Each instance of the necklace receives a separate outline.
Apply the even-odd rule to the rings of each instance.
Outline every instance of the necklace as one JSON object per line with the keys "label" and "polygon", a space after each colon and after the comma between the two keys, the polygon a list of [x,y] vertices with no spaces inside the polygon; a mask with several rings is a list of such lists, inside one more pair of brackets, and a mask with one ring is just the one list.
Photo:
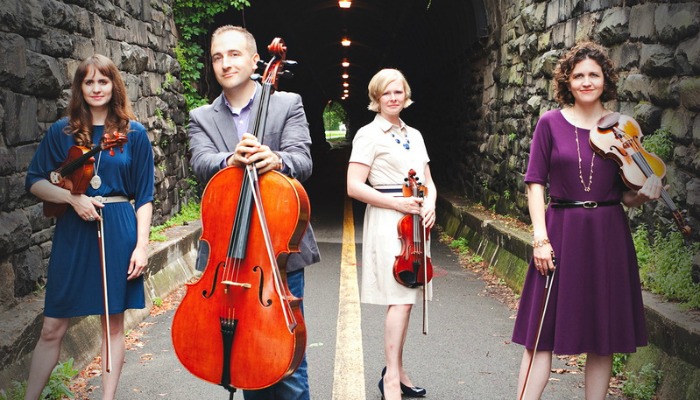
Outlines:
{"label": "necklace", "polygon": [[96,167],[94,171],[94,176],[91,178],[90,183],[91,187],[96,190],[101,186],[101,179],[99,175],[98,176],[99,165],[100,167],[101,156],[102,152],[100,152],[98,156],[97,166]]}
{"label": "necklace", "polygon": [[577,149],[578,159],[579,175],[580,181],[583,187],[586,192],[590,192],[592,183],[593,172],[594,160],[596,154],[594,150],[591,160],[591,164],[588,181],[588,185],[586,185],[583,179],[582,170],[582,162],[578,135],[578,131],[576,125],[574,125],[575,130],[575,134]]}
{"label": "necklace", "polygon": [[407,150],[411,149],[410,148],[410,142],[407,136],[404,136],[405,140],[405,143],[402,143],[401,141],[394,132],[391,132],[391,135],[394,139],[396,143],[401,145]]}

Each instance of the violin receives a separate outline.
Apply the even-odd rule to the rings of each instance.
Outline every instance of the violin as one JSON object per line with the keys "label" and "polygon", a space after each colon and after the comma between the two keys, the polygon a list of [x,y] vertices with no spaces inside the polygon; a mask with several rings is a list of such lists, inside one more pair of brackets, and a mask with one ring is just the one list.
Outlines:
{"label": "violin", "polygon": [[[49,174],[49,180],[52,184],[70,191],[73,194],[84,194],[90,181],[94,175],[94,155],[101,151],[109,149],[112,157],[114,154],[114,147],[120,146],[120,151],[124,151],[122,147],[128,140],[126,134],[117,132],[110,135],[104,135],[100,143],[91,149],[85,146],[80,146],[76,145],[69,148],[68,153],[66,158],[60,167]],[[43,211],[45,216],[58,218],[64,214],[69,205],[65,203],[60,204],[48,202],[43,202]]]}
{"label": "violin", "polygon": [[[655,175],[662,179],[666,172],[666,167],[663,161],[656,155],[645,150],[641,144],[643,135],[639,124],[631,117],[615,112],[602,117],[597,123],[596,129],[591,130],[589,142],[594,151],[605,158],[610,158],[616,161],[620,167],[620,174],[625,184],[633,190],[639,190],[649,176]],[[667,191],[662,187],[661,198],[670,210],[676,224],[683,235],[690,236],[691,228],[687,225],[683,216],[674,203]]]}
{"label": "violin", "polygon": [[[393,275],[397,282],[410,288],[423,287],[423,298],[424,302],[423,313],[423,333],[427,335],[427,284],[431,281],[433,274],[433,267],[431,261],[426,252],[426,244],[429,245],[430,231],[423,225],[421,215],[413,214],[407,214],[399,220],[397,227],[402,246],[400,254],[396,256],[393,268]],[[403,197],[416,197],[423,198],[427,193],[427,188],[419,182],[415,170],[410,169],[402,189]]]}
{"label": "violin", "polygon": [[[300,182],[274,170],[258,176],[255,164],[244,167],[227,167],[216,173],[205,187],[201,202],[202,231],[199,257],[206,258],[206,267],[198,281],[187,285],[187,292],[175,313],[172,325],[172,342],[179,361],[194,375],[209,382],[220,385],[230,392],[231,399],[236,389],[257,390],[271,386],[293,373],[302,361],[306,345],[306,330],[300,306],[301,299],[292,295],[287,285],[284,267],[290,252],[300,252],[299,246],[309,223],[310,201]],[[258,100],[253,133],[262,144],[269,100],[285,60],[286,48],[282,39],[276,38],[268,47],[272,55],[262,79],[262,93]]]}

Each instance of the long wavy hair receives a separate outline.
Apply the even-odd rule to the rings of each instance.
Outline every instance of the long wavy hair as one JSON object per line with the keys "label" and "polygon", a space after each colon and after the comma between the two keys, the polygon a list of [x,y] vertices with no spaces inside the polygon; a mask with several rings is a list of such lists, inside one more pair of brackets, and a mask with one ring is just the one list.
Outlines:
{"label": "long wavy hair", "polygon": [[129,129],[129,120],[136,120],[127,94],[126,87],[116,66],[109,58],[96,53],[79,64],[74,76],[71,88],[71,98],[67,110],[69,122],[65,132],[74,136],[77,145],[90,147],[92,143],[93,117],[89,106],[84,99],[82,88],[82,83],[86,76],[94,69],[112,81],[112,95],[108,107],[108,113],[105,123],[105,132],[111,133],[115,131],[126,134]]}
{"label": "long wavy hair", "polygon": [[618,77],[613,64],[604,47],[594,42],[583,42],[578,44],[570,50],[559,60],[554,72],[554,79],[556,83],[555,90],[555,98],[561,106],[574,105],[575,99],[569,87],[569,79],[573,70],[578,63],[586,59],[594,60],[601,67],[604,77],[604,86],[601,98],[602,102],[617,99],[617,85]]}

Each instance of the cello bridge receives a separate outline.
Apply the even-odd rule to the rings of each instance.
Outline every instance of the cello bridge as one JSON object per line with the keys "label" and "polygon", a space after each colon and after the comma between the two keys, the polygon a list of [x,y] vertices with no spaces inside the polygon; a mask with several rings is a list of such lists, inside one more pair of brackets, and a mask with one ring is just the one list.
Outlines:
{"label": "cello bridge", "polygon": [[221,283],[225,285],[232,286],[243,287],[241,288],[249,289],[253,286],[252,285],[248,283],[242,283],[225,280],[221,282]]}

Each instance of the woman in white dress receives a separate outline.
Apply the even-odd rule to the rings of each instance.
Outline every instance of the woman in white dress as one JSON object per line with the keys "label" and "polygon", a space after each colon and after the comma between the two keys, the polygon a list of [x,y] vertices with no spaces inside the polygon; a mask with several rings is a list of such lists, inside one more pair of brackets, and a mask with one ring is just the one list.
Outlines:
{"label": "woman in white dress", "polygon": [[[420,132],[406,125],[400,118],[401,111],[412,103],[410,88],[402,73],[394,69],[382,69],[372,78],[368,86],[370,102],[369,109],[378,113],[373,121],[359,130],[355,136],[347,174],[347,190],[349,196],[367,204],[363,232],[361,302],[387,306],[384,334],[384,342],[386,366],[378,385],[381,392],[388,400],[400,400],[402,395],[414,397],[425,396],[426,389],[414,386],[403,367],[402,355],[412,307],[422,296],[422,289],[403,286],[394,279],[393,266],[396,256],[401,253],[401,242],[397,236],[397,224],[405,214],[419,214],[425,226],[430,229],[435,221],[436,190],[430,174],[428,154]],[[401,187],[411,168],[415,171],[420,182],[427,189],[424,197],[403,197]],[[429,241],[425,250],[429,255]],[[430,299],[430,284],[427,292]]]}

